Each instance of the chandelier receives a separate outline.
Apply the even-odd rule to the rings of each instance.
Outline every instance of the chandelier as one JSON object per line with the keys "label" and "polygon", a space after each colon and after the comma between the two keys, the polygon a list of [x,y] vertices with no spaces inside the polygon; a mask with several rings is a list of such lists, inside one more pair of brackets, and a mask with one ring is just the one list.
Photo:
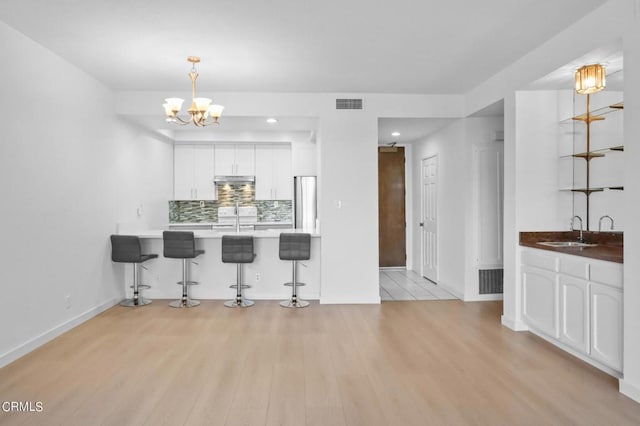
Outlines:
{"label": "chandelier", "polygon": [[[195,64],[200,62],[200,58],[196,56],[190,56],[186,59],[193,65],[189,74],[192,85],[192,103],[188,110],[189,117],[183,118],[178,115],[180,112],[184,99],[178,98],[167,98],[163,105],[166,115],[166,121],[180,125],[186,125],[192,122],[195,126],[202,127],[214,124],[219,124],[218,120],[222,113],[224,107],[220,105],[211,105],[212,100],[208,98],[200,98],[196,97],[196,80],[198,75]],[[207,121],[210,116],[211,120]]]}
{"label": "chandelier", "polygon": [[577,93],[582,94],[592,94],[600,91],[604,89],[606,85],[606,72],[604,67],[600,64],[591,64],[583,66],[576,71],[575,76],[575,88]]}

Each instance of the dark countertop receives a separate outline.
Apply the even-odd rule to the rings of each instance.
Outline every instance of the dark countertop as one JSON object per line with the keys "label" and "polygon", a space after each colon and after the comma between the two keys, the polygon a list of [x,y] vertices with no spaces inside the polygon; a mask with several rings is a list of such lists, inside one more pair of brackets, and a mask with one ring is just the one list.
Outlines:
{"label": "dark countertop", "polygon": [[619,263],[623,263],[623,233],[585,231],[583,235],[586,242],[596,244],[598,246],[586,247],[552,247],[539,244],[540,242],[561,241],[577,241],[579,236],[579,231],[566,231],[554,232],[520,232],[520,245],[544,250],[608,261]]}

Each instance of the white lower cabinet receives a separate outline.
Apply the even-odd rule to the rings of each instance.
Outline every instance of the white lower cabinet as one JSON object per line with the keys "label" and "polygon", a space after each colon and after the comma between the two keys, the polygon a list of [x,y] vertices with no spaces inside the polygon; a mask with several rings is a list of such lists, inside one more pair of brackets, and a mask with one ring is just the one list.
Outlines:
{"label": "white lower cabinet", "polygon": [[523,248],[521,258],[523,319],[532,331],[541,333],[556,341],[563,347],[570,348],[587,359],[616,372],[621,372],[623,363],[622,354],[623,311],[622,298],[622,264],[557,253],[534,249]]}
{"label": "white lower cabinet", "polygon": [[590,292],[592,316],[591,317],[591,356],[602,363],[618,371],[622,371],[622,332],[623,328],[622,319],[623,310],[622,291],[619,289],[604,285],[592,283]]}
{"label": "white lower cabinet", "polygon": [[559,275],[560,310],[560,341],[580,352],[587,355],[589,354],[589,284],[587,281],[564,275]]}
{"label": "white lower cabinet", "polygon": [[522,267],[522,274],[523,296],[523,315],[527,323],[531,326],[547,334],[556,338],[558,337],[557,292],[557,274],[553,272],[531,267]]}

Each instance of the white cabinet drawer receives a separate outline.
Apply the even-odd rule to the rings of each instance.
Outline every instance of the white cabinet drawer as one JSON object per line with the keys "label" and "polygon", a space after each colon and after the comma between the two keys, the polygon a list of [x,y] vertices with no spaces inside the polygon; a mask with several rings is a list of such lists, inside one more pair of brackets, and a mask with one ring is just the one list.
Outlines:
{"label": "white cabinet drawer", "polygon": [[559,261],[558,256],[551,254],[546,254],[549,252],[544,252],[535,249],[531,250],[526,249],[522,251],[521,258],[522,264],[556,272],[558,271],[558,265]]}
{"label": "white cabinet drawer", "polygon": [[596,282],[620,288],[622,288],[623,280],[623,265],[621,264],[609,262],[592,262],[590,266],[590,281]]}
{"label": "white cabinet drawer", "polygon": [[589,267],[589,262],[577,258],[564,256],[559,258],[559,272],[565,274],[573,276],[579,278],[587,280],[589,279],[590,268]]}

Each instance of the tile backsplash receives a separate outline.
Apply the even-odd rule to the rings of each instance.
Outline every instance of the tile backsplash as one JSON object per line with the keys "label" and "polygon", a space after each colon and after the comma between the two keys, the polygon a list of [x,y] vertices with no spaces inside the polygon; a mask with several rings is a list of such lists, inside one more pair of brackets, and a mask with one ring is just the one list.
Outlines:
{"label": "tile backsplash", "polygon": [[255,184],[240,184],[236,185],[226,184],[218,184],[218,200],[211,201],[169,200],[169,223],[176,223],[218,222],[218,207],[234,206],[238,199],[240,206],[256,206],[258,213],[258,221],[265,222],[292,222],[292,200],[255,200]]}

